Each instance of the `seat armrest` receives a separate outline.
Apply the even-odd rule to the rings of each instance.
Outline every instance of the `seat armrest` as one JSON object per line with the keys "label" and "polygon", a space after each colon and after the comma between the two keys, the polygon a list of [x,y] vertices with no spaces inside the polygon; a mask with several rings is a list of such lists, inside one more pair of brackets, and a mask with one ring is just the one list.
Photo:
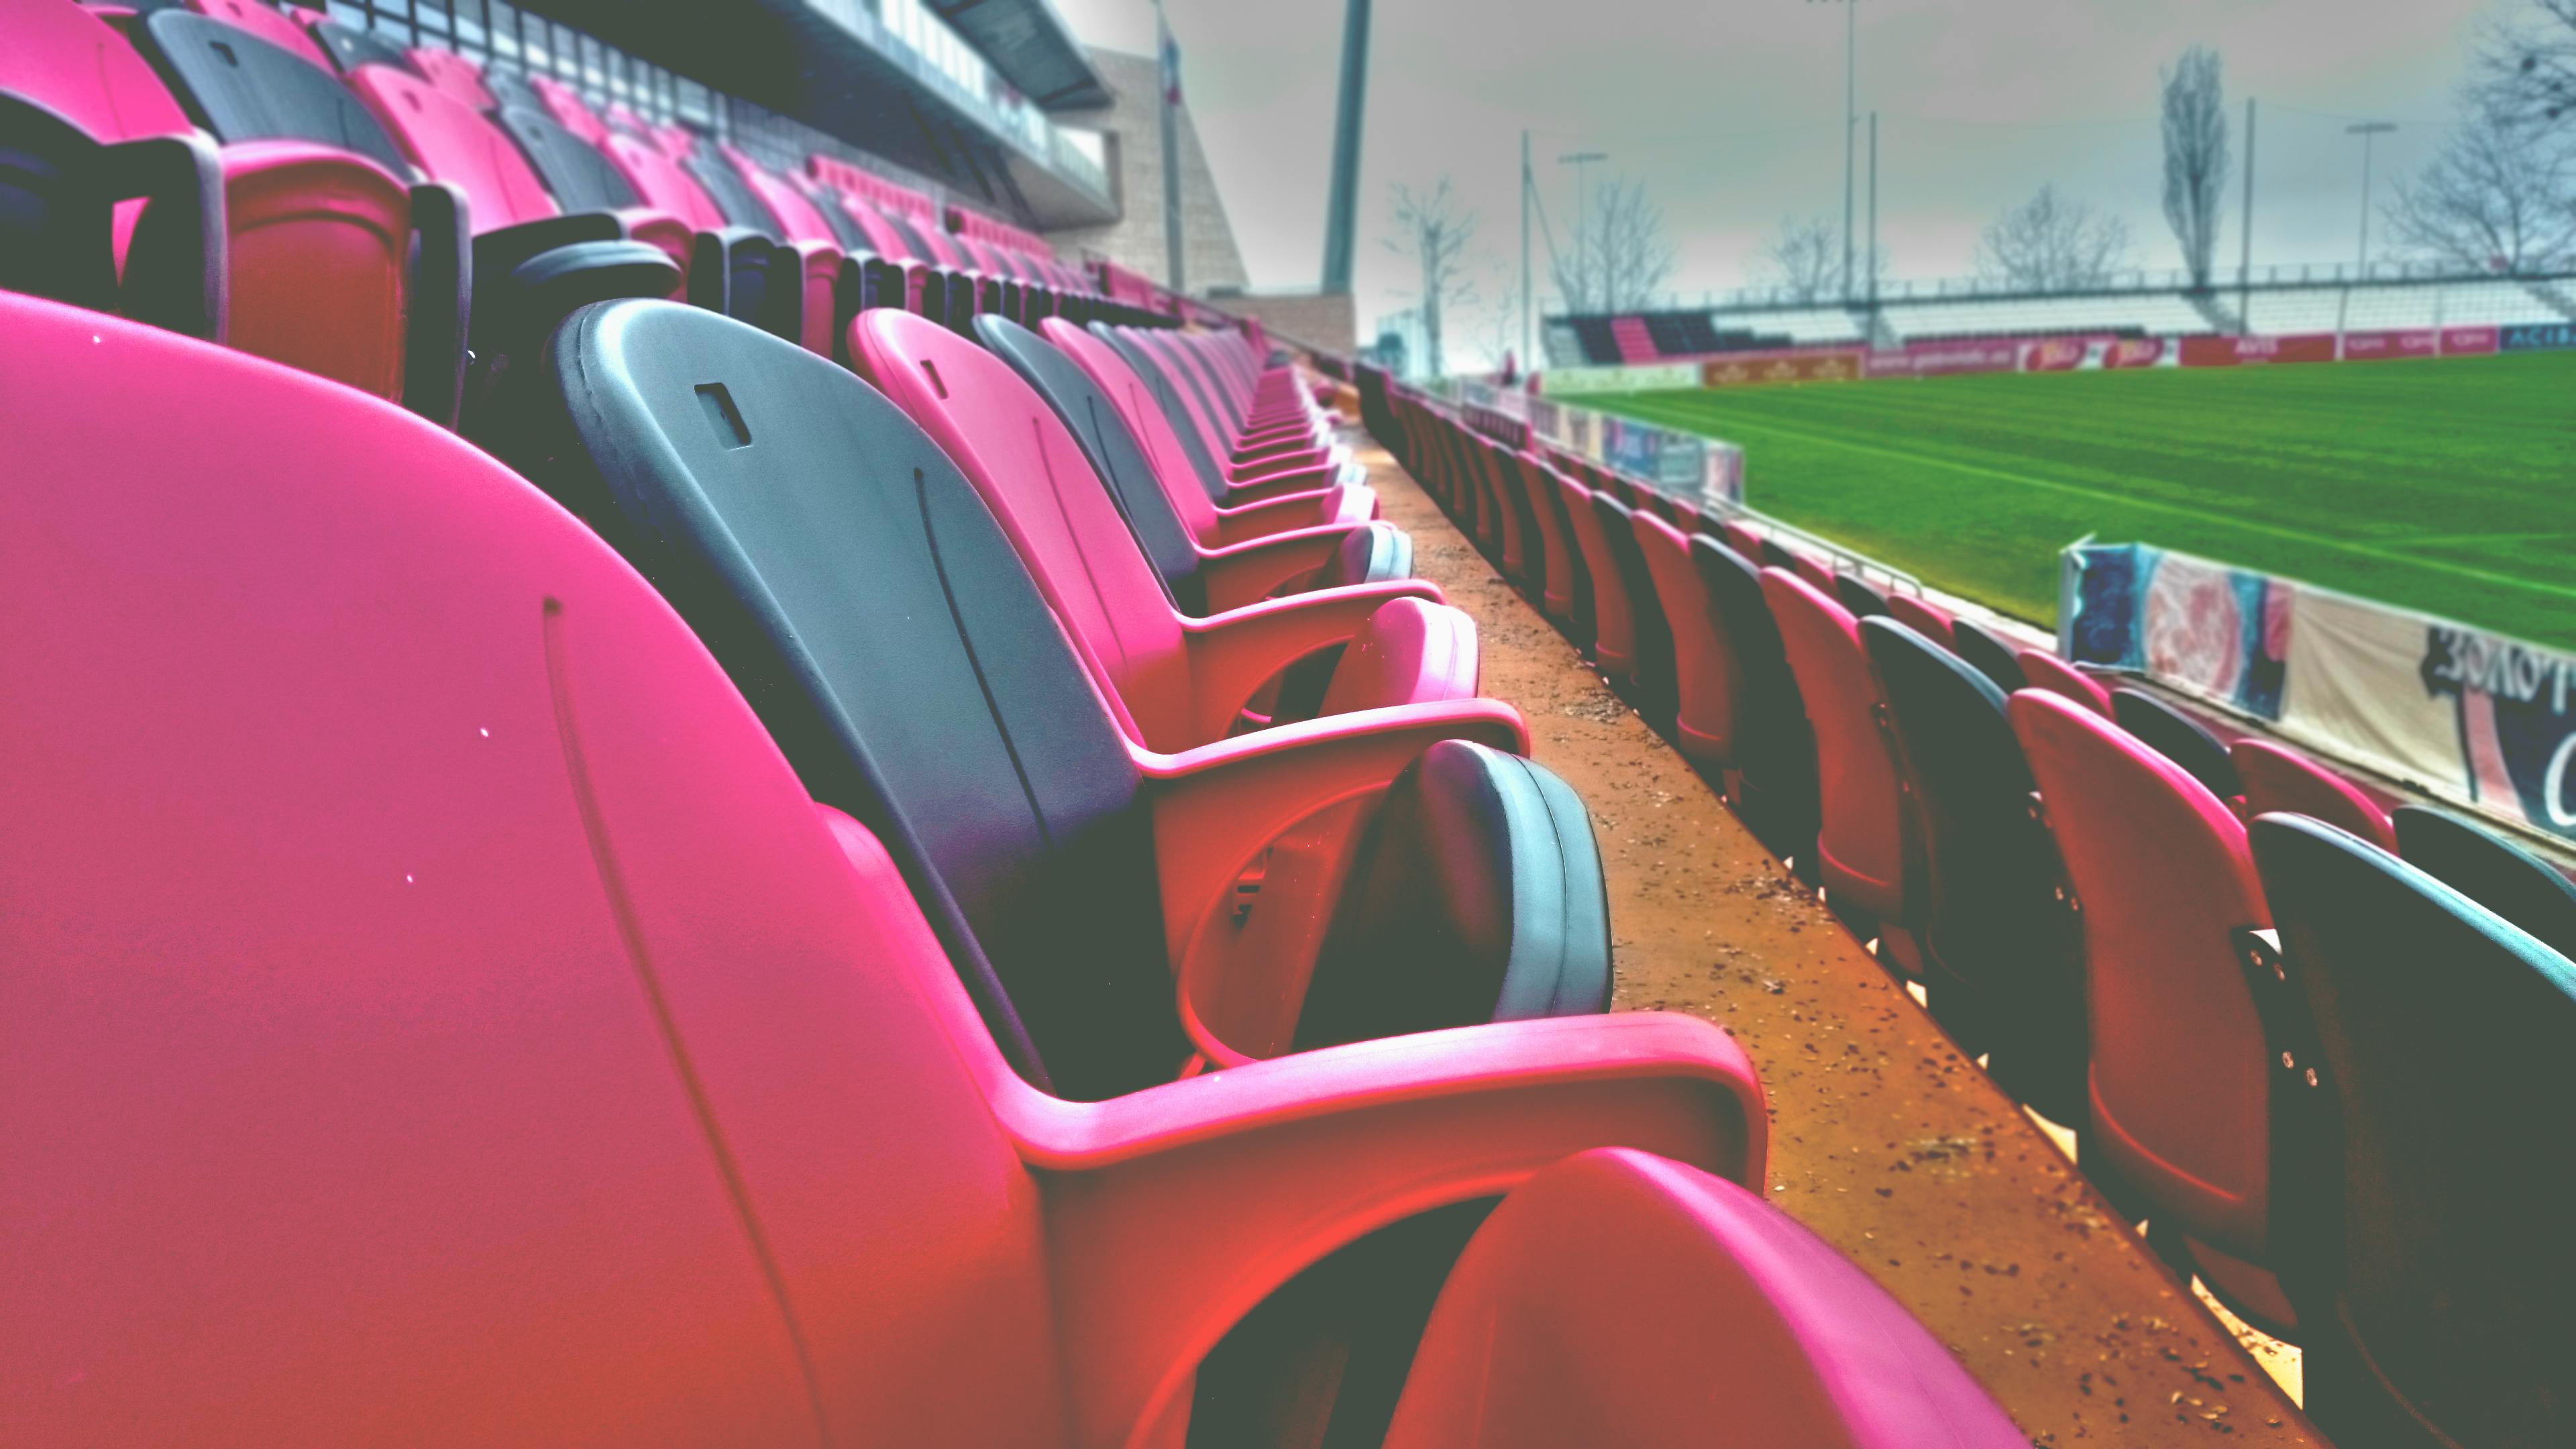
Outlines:
{"label": "seat armrest", "polygon": [[1470,1027],[1332,1048],[1176,1082],[1100,1104],[1072,1105],[1012,1091],[999,1106],[1005,1127],[1044,1182],[1058,1309],[1079,1442],[1127,1443],[1170,1408],[1210,1345],[1279,1284],[1336,1249],[1386,1224],[1445,1204],[1499,1195],[1567,1155],[1602,1147],[1635,1147],[1761,1190],[1768,1133],[1760,1081],[1739,1047],[1716,1027],[1676,1014],[1638,1013]]}
{"label": "seat armrest", "polygon": [[626,240],[623,222],[612,212],[584,212],[524,222],[480,233],[473,241],[473,268],[477,278],[505,278],[521,263],[553,248],[578,243]]}
{"label": "seat armrest", "polygon": [[1217,509],[1215,546],[1223,547],[1269,537],[1293,529],[1320,526],[1342,521],[1336,517],[1340,500],[1338,492],[1293,493],[1256,502]]}
{"label": "seat armrest", "polygon": [[403,406],[445,428],[456,428],[463,397],[473,288],[472,249],[465,196],[453,184],[430,182],[410,187],[409,212],[417,247],[410,282],[410,322],[406,342]]}
{"label": "seat armrest", "polygon": [[133,318],[184,335],[221,344],[227,333],[229,262],[222,164],[214,147],[198,134],[146,138],[100,146],[101,182],[112,199],[141,198],[148,202],[143,225],[161,245],[141,248],[148,261],[138,266],[130,254],[119,305]]}
{"label": "seat armrest", "polygon": [[[1358,820],[1401,770],[1436,740],[1464,739],[1523,756],[1529,749],[1526,724],[1516,708],[1497,701],[1478,699],[1361,711],[1277,726],[1170,756],[1141,755],[1155,834],[1168,957],[1179,969],[1185,999],[1192,998],[1194,972],[1222,981],[1228,964],[1257,954],[1268,970],[1293,970],[1310,963],[1322,927],[1289,911],[1256,911],[1250,931],[1236,916],[1233,897],[1237,880],[1294,827],[1302,833],[1297,849],[1313,877],[1307,887],[1327,899],[1336,890]],[[1269,933],[1291,932],[1285,945]],[[1285,897],[1265,886],[1274,903]],[[1311,925],[1313,941],[1297,933]]]}
{"label": "seat armrest", "polygon": [[1283,586],[1322,568],[1333,558],[1353,529],[1365,523],[1296,528],[1240,543],[1202,550],[1200,575],[1210,616],[1262,602]]}
{"label": "seat armrest", "polygon": [[1439,605],[1433,586],[1395,581],[1322,590],[1257,603],[1206,618],[1181,620],[1191,679],[1193,739],[1224,739],[1259,686],[1307,654],[1352,639],[1378,610],[1396,599],[1416,599]]}
{"label": "seat armrest", "polygon": [[1243,506],[1247,502],[1260,502],[1279,495],[1330,490],[1341,482],[1339,465],[1323,462],[1286,473],[1263,476],[1257,483],[1237,485],[1229,494],[1230,499],[1239,494],[1255,495],[1236,502],[1230,502],[1222,507],[1229,509]]}

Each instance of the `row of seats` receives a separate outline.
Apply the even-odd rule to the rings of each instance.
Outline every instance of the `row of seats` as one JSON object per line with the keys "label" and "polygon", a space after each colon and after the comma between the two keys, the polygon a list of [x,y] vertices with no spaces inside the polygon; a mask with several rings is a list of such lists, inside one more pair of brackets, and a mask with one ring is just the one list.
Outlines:
{"label": "row of seats", "polygon": [[745,319],[829,356],[858,311],[894,305],[965,329],[976,315],[1086,320],[1123,314],[1050,257],[961,235],[891,204],[908,193],[819,155],[803,178],[778,175],[733,147],[611,107],[604,117],[558,81],[484,70],[445,50],[406,50],[307,10],[278,11],[259,0],[84,6],[72,0],[0,0],[0,185],[10,201],[0,283],[206,336],[396,400],[434,420],[482,432],[496,380],[534,351],[572,307],[612,296],[669,296]]}
{"label": "row of seats", "polygon": [[2295,751],[2258,737],[2224,741],[2206,720],[1908,596],[1891,596],[1733,520],[1714,521],[1575,458],[1544,456],[1474,432],[1442,404],[1361,371],[1362,404],[1377,431],[1497,564],[1720,789],[1760,839],[1811,878],[1890,970],[1920,981],[1933,1015],[2009,1094],[2076,1130],[2082,1168],[2170,1260],[2259,1326],[2306,1347],[2309,1410],[2341,1443],[2554,1443],[2576,1419],[2552,1345],[2576,1329],[2576,1255],[2554,1228],[2571,1153],[2514,1129],[2514,1104],[2565,1090],[2576,1008],[2576,885],[2470,820],[2381,800]]}
{"label": "row of seats", "polygon": [[[1584,804],[1534,760],[1517,711],[1480,697],[1473,624],[1419,579],[1304,379],[1247,332],[1187,333],[1069,317],[858,309],[826,347],[668,296],[677,260],[621,223],[641,285],[516,314],[508,367],[479,358],[464,435],[315,367],[291,367],[164,325],[119,272],[111,192],[9,172],[79,222],[34,213],[57,267],[0,296],[0,516],[16,546],[0,589],[11,807],[0,837],[1,1058],[11,1065],[0,1236],[21,1273],[0,1323],[0,1442],[1217,1443],[1323,1395],[1337,1433],[1397,1444],[1786,1442],[2020,1444],[2004,1413],[1864,1274],[1763,1202],[1766,1115],[1751,1063],[1712,1025],[1658,1012],[1608,1016],[1611,926]],[[199,261],[242,231],[208,137],[153,150],[195,162]],[[140,22],[238,59],[261,41],[167,9]],[[306,306],[304,337],[345,346],[379,319]],[[172,215],[154,192],[124,270]]]}

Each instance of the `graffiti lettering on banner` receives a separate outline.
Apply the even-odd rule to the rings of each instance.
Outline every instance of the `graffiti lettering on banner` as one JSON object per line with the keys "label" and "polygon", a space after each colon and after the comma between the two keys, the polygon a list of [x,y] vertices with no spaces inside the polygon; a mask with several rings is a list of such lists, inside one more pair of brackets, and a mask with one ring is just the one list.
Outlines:
{"label": "graffiti lettering on banner", "polygon": [[2437,623],[2428,625],[2421,675],[2428,694],[2455,700],[2465,771],[2473,797],[2483,807],[2560,835],[2576,837],[2576,721],[2575,658],[2473,630]]}

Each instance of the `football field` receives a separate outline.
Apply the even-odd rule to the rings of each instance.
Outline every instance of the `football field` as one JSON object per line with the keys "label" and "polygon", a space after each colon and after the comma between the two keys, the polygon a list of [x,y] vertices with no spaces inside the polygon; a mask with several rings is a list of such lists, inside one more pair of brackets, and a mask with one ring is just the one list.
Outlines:
{"label": "football field", "polygon": [[1964,377],[1642,394],[1582,401],[1666,426],[1726,438],[1746,449],[1751,505],[2017,617],[2054,623],[2056,550],[2089,532],[2104,542],[2141,541],[2442,615],[2540,642],[2576,647],[2576,353],[2430,361]]}

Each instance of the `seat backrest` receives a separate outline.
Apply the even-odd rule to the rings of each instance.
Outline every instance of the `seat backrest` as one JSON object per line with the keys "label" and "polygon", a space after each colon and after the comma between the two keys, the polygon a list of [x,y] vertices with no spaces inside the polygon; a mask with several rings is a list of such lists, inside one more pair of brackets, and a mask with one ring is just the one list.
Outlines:
{"label": "seat backrest", "polygon": [[1944,649],[1952,649],[1954,641],[1951,614],[1918,595],[1895,593],[1886,596],[1886,613]]}
{"label": "seat backrest", "polygon": [[2120,1171],[2191,1231],[2240,1256],[2265,1251],[2268,1097],[2264,1043],[2230,932],[2270,925],[2241,824],[2224,803],[2180,767],[2084,706],[2051,692],[2029,688],[2012,695],[2007,711],[2040,793],[2078,903],[2087,959],[2094,1122],[2103,1148]]}
{"label": "seat backrest", "polygon": [[172,8],[141,17],[141,38],[158,52],[165,73],[181,93],[179,98],[218,140],[226,144],[265,139],[304,140],[361,154],[399,176],[410,176],[413,163],[359,97],[331,72],[234,26]]}
{"label": "seat backrest", "polygon": [[[676,161],[714,203],[730,225],[747,228],[774,241],[789,240],[785,226],[735,168],[711,144],[699,143],[676,155]],[[672,153],[667,139],[662,147],[667,155]]]}
{"label": "seat backrest", "polygon": [[715,231],[729,224],[725,216],[696,180],[648,138],[616,130],[602,143],[606,155],[644,205],[674,215],[694,231]]}
{"label": "seat backrest", "polygon": [[1690,558],[1689,539],[1677,528],[1660,518],[1640,511],[1630,517],[1635,541],[1670,632],[1674,661],[1679,744],[1687,756],[1724,763],[1733,751],[1733,708],[1743,686],[1728,641],[1717,627],[1704,584]]}
{"label": "seat backrest", "polygon": [[2061,1121],[2082,1121],[2083,986],[2074,919],[2059,897],[2063,869],[2052,838],[2033,810],[2034,782],[2006,715],[2007,695],[1951,653],[1895,619],[1861,619],[1857,628],[1886,708],[1890,739],[1911,800],[1925,865],[1919,899],[1932,1009],[1967,1049],[1993,1052],[1992,1071],[2008,1090]]}
{"label": "seat backrest", "polygon": [[1532,539],[1536,529],[1521,491],[1518,471],[1511,463],[1508,448],[1478,434],[1470,439],[1475,461],[1485,481],[1487,495],[1493,500],[1502,569],[1514,581],[1525,581],[1533,577],[1532,564],[1537,561]]}
{"label": "seat backrest", "polygon": [[488,112],[498,104],[486,83],[485,73],[477,63],[452,51],[432,46],[421,46],[408,53],[413,66],[436,86],[465,104]]}
{"label": "seat backrest", "polygon": [[1224,503],[1230,487],[1225,468],[1231,450],[1222,439],[1215,436],[1200,414],[1199,405],[1130,334],[1132,329],[1118,328],[1104,322],[1093,322],[1089,329],[1124,359],[1160,405],[1201,486],[1213,502]]}
{"label": "seat backrest", "polygon": [[2481,825],[2453,813],[2410,804],[2392,811],[2393,832],[2403,859],[2508,920],[2562,954],[2576,956],[2576,882],[2544,860]]}
{"label": "seat backrest", "polygon": [[0,90],[40,104],[102,143],[190,132],[192,125],[159,76],[110,25],[75,0],[0,0],[0,32],[9,42],[0,46]]}
{"label": "seat backrest", "polygon": [[1734,702],[1733,717],[1738,744],[1737,767],[1753,773],[1766,766],[1804,775],[1812,788],[1814,748],[1796,675],[1791,669],[1755,563],[1715,539],[1701,534],[1690,539],[1692,558],[1719,631],[1728,643],[1742,687]]}
{"label": "seat backrest", "polygon": [[1823,590],[1786,569],[1765,569],[1761,582],[1815,736],[1822,811],[1818,847],[1826,888],[1895,926],[1908,923],[1903,810],[1895,761],[1878,719],[1879,697],[1853,616]]}
{"label": "seat backrest", "polygon": [[2055,692],[2109,718],[2111,712],[2111,691],[2092,677],[2053,653],[2043,649],[2028,648],[2018,651],[2016,659],[2028,687]]}
{"label": "seat backrest", "polygon": [[718,145],[717,152],[739,174],[744,183],[778,221],[786,241],[839,243],[839,235],[805,194],[730,145]]}
{"label": "seat backrest", "polygon": [[1608,542],[1603,514],[1593,504],[1598,495],[1571,478],[1559,475],[1552,480],[1558,488],[1577,547],[1585,560],[1592,606],[1592,648],[1596,664],[1609,673],[1624,676],[1633,668],[1636,641],[1635,614],[1626,576]]}
{"label": "seat backrest", "polygon": [[512,138],[482,114],[422,78],[385,67],[368,66],[352,74],[347,82],[384,124],[414,165],[431,177],[457,186],[467,194],[475,234],[561,214],[540,176]]}
{"label": "seat backrest", "polygon": [[1708,1174],[1626,1149],[1603,1149],[1562,1161],[1514,1191],[1472,1238],[1438,1297],[1385,1443],[1391,1449],[1475,1444],[1484,1449],[1544,1449],[1560,1445],[1795,1445],[1818,1449],[2016,1449],[2029,1441],[1935,1338],[1852,1262],[1756,1194]]}
{"label": "seat backrest", "polygon": [[[1214,528],[1214,509],[1193,485],[1167,491],[1149,454],[1127,422],[1131,408],[1119,405],[1099,377],[1044,337],[999,315],[987,314],[975,318],[976,337],[1047,403],[1078,443],[1094,474],[1103,482],[1170,599],[1192,615],[1206,612],[1197,547],[1177,505],[1197,504]],[[1106,347],[1074,327],[1062,326],[1053,331],[1095,354],[1092,362],[1114,377],[1125,366]],[[1131,404],[1141,403],[1142,388],[1129,373],[1125,380]]]}
{"label": "seat backrest", "polygon": [[639,196],[616,165],[591,141],[565,126],[552,115],[519,106],[502,107],[496,119],[509,138],[516,143],[558,205],[566,212],[623,210],[638,205]]}
{"label": "seat backrest", "polygon": [[2343,777],[2298,752],[2268,740],[2247,735],[2228,747],[2230,761],[2243,792],[2245,818],[2279,810],[2305,814],[2355,834],[2381,849],[2395,853],[2398,842],[2387,811]]}
{"label": "seat backrest", "polygon": [[1189,664],[1178,617],[1107,485],[1092,470],[1077,441],[1043,399],[997,357],[936,323],[887,307],[863,314],[854,332],[854,365],[938,441],[977,488],[1109,693],[1116,698],[1139,746],[1168,753],[1208,742],[1196,737]]}
{"label": "seat backrest", "polygon": [[1508,454],[1510,465],[1516,470],[1538,541],[1539,563],[1534,580],[1545,611],[1560,617],[1569,616],[1582,579],[1580,555],[1565,518],[1563,500],[1545,465],[1525,451],[1513,450]]}
{"label": "seat backrest", "polygon": [[919,921],[862,836],[842,850],[737,692],[650,587],[577,524],[476,450],[387,404],[238,353],[31,299],[0,296],[0,443],[21,486],[0,490],[12,566],[0,572],[1,748],[12,763],[0,936],[0,1060],[8,1063],[0,1231],[12,1259],[0,1439],[16,1442],[294,1443],[387,1441],[664,1443],[692,1438],[1052,1441],[1062,1417],[1035,1190],[974,1081],[993,1057]]}
{"label": "seat backrest", "polygon": [[1888,596],[1856,575],[1845,573],[1834,577],[1834,598],[1856,618],[1890,615],[1891,611]]}
{"label": "seat backrest", "polygon": [[2416,1417],[2455,1444],[2565,1443],[2576,1426],[2562,1346],[2576,1339],[2576,1244],[2564,1230],[2568,1187],[2576,1162],[2564,1132],[2533,1129],[2531,1114],[2576,1097],[2576,962],[2423,871],[2311,818],[2265,815],[2251,826],[2253,850],[2278,915],[2288,1002],[2325,1109],[2302,1117],[2321,1136],[2318,1153],[2282,1158],[2284,1208],[2302,1207],[2298,1273],[2284,1274],[2303,1325],[2345,1340],[2336,1356],[2369,1364],[2335,1380],[2355,1399],[2386,1398],[2375,1416],[2357,1402],[2315,1402],[2320,1425],[2345,1443],[2417,1441]]}
{"label": "seat backrest", "polygon": [[608,128],[576,90],[553,76],[532,73],[526,77],[529,90],[540,100],[549,117],[586,143],[596,145],[605,139]]}
{"label": "seat backrest", "polygon": [[2007,695],[2029,686],[2031,682],[2019,658],[2020,648],[1988,627],[1970,618],[1956,616],[1951,619],[1951,647],[1960,658],[1985,676]]}
{"label": "seat backrest", "polygon": [[245,31],[327,72],[334,69],[328,56],[305,28],[280,10],[260,0],[187,0],[188,9]]}
{"label": "seat backrest", "polygon": [[1634,518],[1644,510],[1633,510],[1607,494],[1594,492],[1591,504],[1601,526],[1603,544],[1625,584],[1630,620],[1630,662],[1632,683],[1651,713],[1669,712],[1673,708],[1674,669],[1672,636],[1664,618],[1663,606],[1636,540]]}
{"label": "seat backrest", "polygon": [[[1061,1093],[1095,1097],[1165,1079],[1187,1052],[1177,1022],[1138,770],[1087,675],[991,513],[936,445],[886,399],[825,358],[715,313],[660,301],[586,308],[558,332],[529,411],[553,410],[526,470],[644,569],[727,667],[815,796],[860,818],[905,865],[956,960],[987,959]],[[962,940],[941,901],[952,898],[972,936]]]}
{"label": "seat backrest", "polygon": [[2161,698],[2138,689],[2124,688],[2110,691],[2111,716],[2119,727],[2182,767],[2223,801],[2232,801],[2244,792],[2226,746],[2200,721]]}
{"label": "seat backrest", "polygon": [[[1183,534],[1200,539],[1214,538],[1219,517],[1181,436],[1176,432],[1151,383],[1137,373],[1124,356],[1101,337],[1064,317],[1045,317],[1040,328],[1043,340],[1076,366],[1110,404],[1141,453],[1149,477],[1165,497]],[[1156,542],[1140,531],[1139,537],[1161,568],[1165,555]],[[1120,476],[1104,472],[1115,483]]]}
{"label": "seat backrest", "polygon": [[383,34],[324,18],[318,12],[306,11],[308,18],[300,22],[306,32],[325,54],[334,70],[344,75],[364,64],[384,64],[417,71],[419,66],[409,53]]}

